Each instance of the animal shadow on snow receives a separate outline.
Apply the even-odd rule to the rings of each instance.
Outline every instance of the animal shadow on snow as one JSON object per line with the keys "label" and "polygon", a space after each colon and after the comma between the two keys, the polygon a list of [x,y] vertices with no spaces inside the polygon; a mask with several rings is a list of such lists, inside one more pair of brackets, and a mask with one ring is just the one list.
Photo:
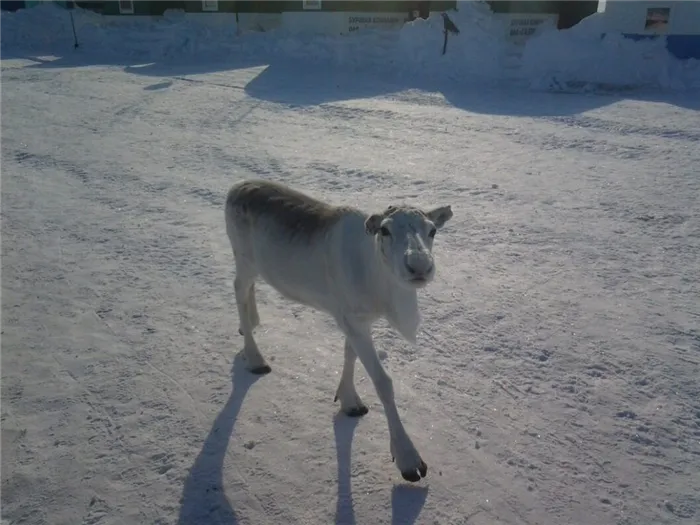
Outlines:
{"label": "animal shadow on snow", "polygon": [[248,390],[261,376],[254,375],[246,370],[244,359],[238,354],[234,361],[232,372],[233,387],[230,397],[215,420],[199,454],[196,459],[185,481],[178,523],[180,525],[198,525],[219,524],[234,525],[238,522],[235,512],[225,494],[223,486],[223,466],[229,441],[237,418]]}
{"label": "animal shadow on snow", "polygon": [[334,431],[336,444],[337,458],[338,493],[336,507],[336,525],[354,525],[355,521],[353,501],[351,485],[351,457],[352,441],[356,427],[359,422],[359,418],[346,417],[343,413],[339,412],[334,419]]}
{"label": "animal shadow on snow", "polygon": [[[356,525],[351,484],[351,461],[352,441],[359,418],[351,418],[339,412],[334,419],[334,430],[337,454],[338,491],[336,507],[336,525]],[[420,514],[427,498],[428,492],[428,487],[400,484],[394,486],[392,490],[392,525],[410,525],[414,523]]]}
{"label": "animal shadow on snow", "polygon": [[[246,369],[244,358],[239,354],[235,357],[232,369],[233,389],[227,401],[215,420],[185,481],[178,521],[178,525],[209,525],[217,524],[236,525],[239,521],[225,493],[223,483],[223,467],[229,442],[244,400],[249,390],[262,376],[252,374]],[[338,492],[336,511],[336,525],[355,525],[355,520],[351,487],[351,455],[353,435],[360,418],[350,418],[340,412],[334,419],[334,430],[337,450]],[[400,484],[392,489],[392,525],[410,525],[415,522],[425,503],[428,491],[427,487],[417,487]]]}

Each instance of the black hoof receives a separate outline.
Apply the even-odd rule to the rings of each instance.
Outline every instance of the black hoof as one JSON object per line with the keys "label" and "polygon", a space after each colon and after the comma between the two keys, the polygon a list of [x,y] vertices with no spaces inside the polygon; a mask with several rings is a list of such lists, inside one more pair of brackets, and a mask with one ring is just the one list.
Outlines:
{"label": "black hoof", "polygon": [[367,414],[369,410],[368,407],[364,406],[365,405],[360,405],[359,407],[355,407],[351,408],[346,411],[345,412],[346,415],[350,417],[359,417],[363,416]]}
{"label": "black hoof", "polygon": [[401,474],[403,478],[407,481],[412,482],[418,482],[422,478],[424,478],[427,474],[427,465],[422,460],[417,473],[415,470],[411,471],[402,472]]}
{"label": "black hoof", "polygon": [[250,373],[257,375],[263,375],[267,374],[271,372],[271,367],[268,365],[264,365],[250,369]]}
{"label": "black hoof", "polygon": [[421,478],[419,474],[415,471],[410,471],[408,472],[402,472],[401,474],[403,478],[407,481],[412,482],[416,482],[420,481]]}
{"label": "black hoof", "polygon": [[426,463],[422,461],[420,466],[419,468],[419,472],[421,476],[422,477],[426,477],[428,469],[428,468]]}

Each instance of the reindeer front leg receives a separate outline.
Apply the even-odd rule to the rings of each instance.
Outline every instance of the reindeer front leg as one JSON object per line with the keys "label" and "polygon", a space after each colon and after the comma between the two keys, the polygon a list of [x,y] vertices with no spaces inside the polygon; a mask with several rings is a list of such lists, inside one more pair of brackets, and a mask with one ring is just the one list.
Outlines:
{"label": "reindeer front leg", "polygon": [[354,383],[354,370],[357,356],[348,339],[346,337],[344,348],[344,363],[338,388],[333,402],[340,400],[341,406],[341,410],[347,415],[351,417],[359,417],[368,413],[368,408],[362,401],[356,391]]}
{"label": "reindeer front leg", "polygon": [[417,451],[412,441],[408,435],[399,416],[394,397],[393,383],[391,378],[382,366],[373,343],[369,326],[344,319],[341,323],[341,328],[345,333],[350,345],[365,368],[373,383],[384,408],[390,436],[390,451],[403,478],[408,481],[416,482],[427,475],[427,466]]}

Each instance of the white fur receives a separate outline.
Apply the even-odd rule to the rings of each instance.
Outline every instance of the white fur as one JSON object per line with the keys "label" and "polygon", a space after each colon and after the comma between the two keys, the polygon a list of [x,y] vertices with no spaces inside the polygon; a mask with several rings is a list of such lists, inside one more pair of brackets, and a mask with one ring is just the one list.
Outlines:
{"label": "white fur", "polygon": [[[287,298],[331,314],[345,335],[344,364],[336,395],[343,411],[351,415],[361,415],[368,411],[354,388],[354,367],[357,357],[362,362],[384,407],[390,434],[390,450],[402,475],[410,481],[419,481],[427,469],[401,422],[395,403],[392,381],[379,360],[371,335],[371,324],[383,317],[407,340],[415,342],[420,319],[416,290],[431,281],[435,273],[430,231],[443,225],[453,214],[448,206],[425,212],[412,208],[396,207],[368,217],[357,209],[343,208],[330,226],[316,235],[304,238],[285,233],[273,214],[258,210],[251,213],[240,200],[237,207],[227,201],[226,225],[236,264],[235,290],[240,322],[240,331],[244,337],[244,354],[252,371],[266,374],[270,369],[253,338],[253,329],[259,322],[253,282],[258,275]],[[382,227],[390,230],[391,236],[382,235]]]}

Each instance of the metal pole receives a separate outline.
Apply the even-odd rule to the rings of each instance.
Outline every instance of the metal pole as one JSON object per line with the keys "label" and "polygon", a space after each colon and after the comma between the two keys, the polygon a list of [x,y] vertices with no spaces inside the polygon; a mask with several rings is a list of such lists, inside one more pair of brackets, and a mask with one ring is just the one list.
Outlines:
{"label": "metal pole", "polygon": [[74,49],[78,49],[79,45],[73,17],[72,10],[69,10],[69,13],[71,21],[72,28],[74,39]]}

